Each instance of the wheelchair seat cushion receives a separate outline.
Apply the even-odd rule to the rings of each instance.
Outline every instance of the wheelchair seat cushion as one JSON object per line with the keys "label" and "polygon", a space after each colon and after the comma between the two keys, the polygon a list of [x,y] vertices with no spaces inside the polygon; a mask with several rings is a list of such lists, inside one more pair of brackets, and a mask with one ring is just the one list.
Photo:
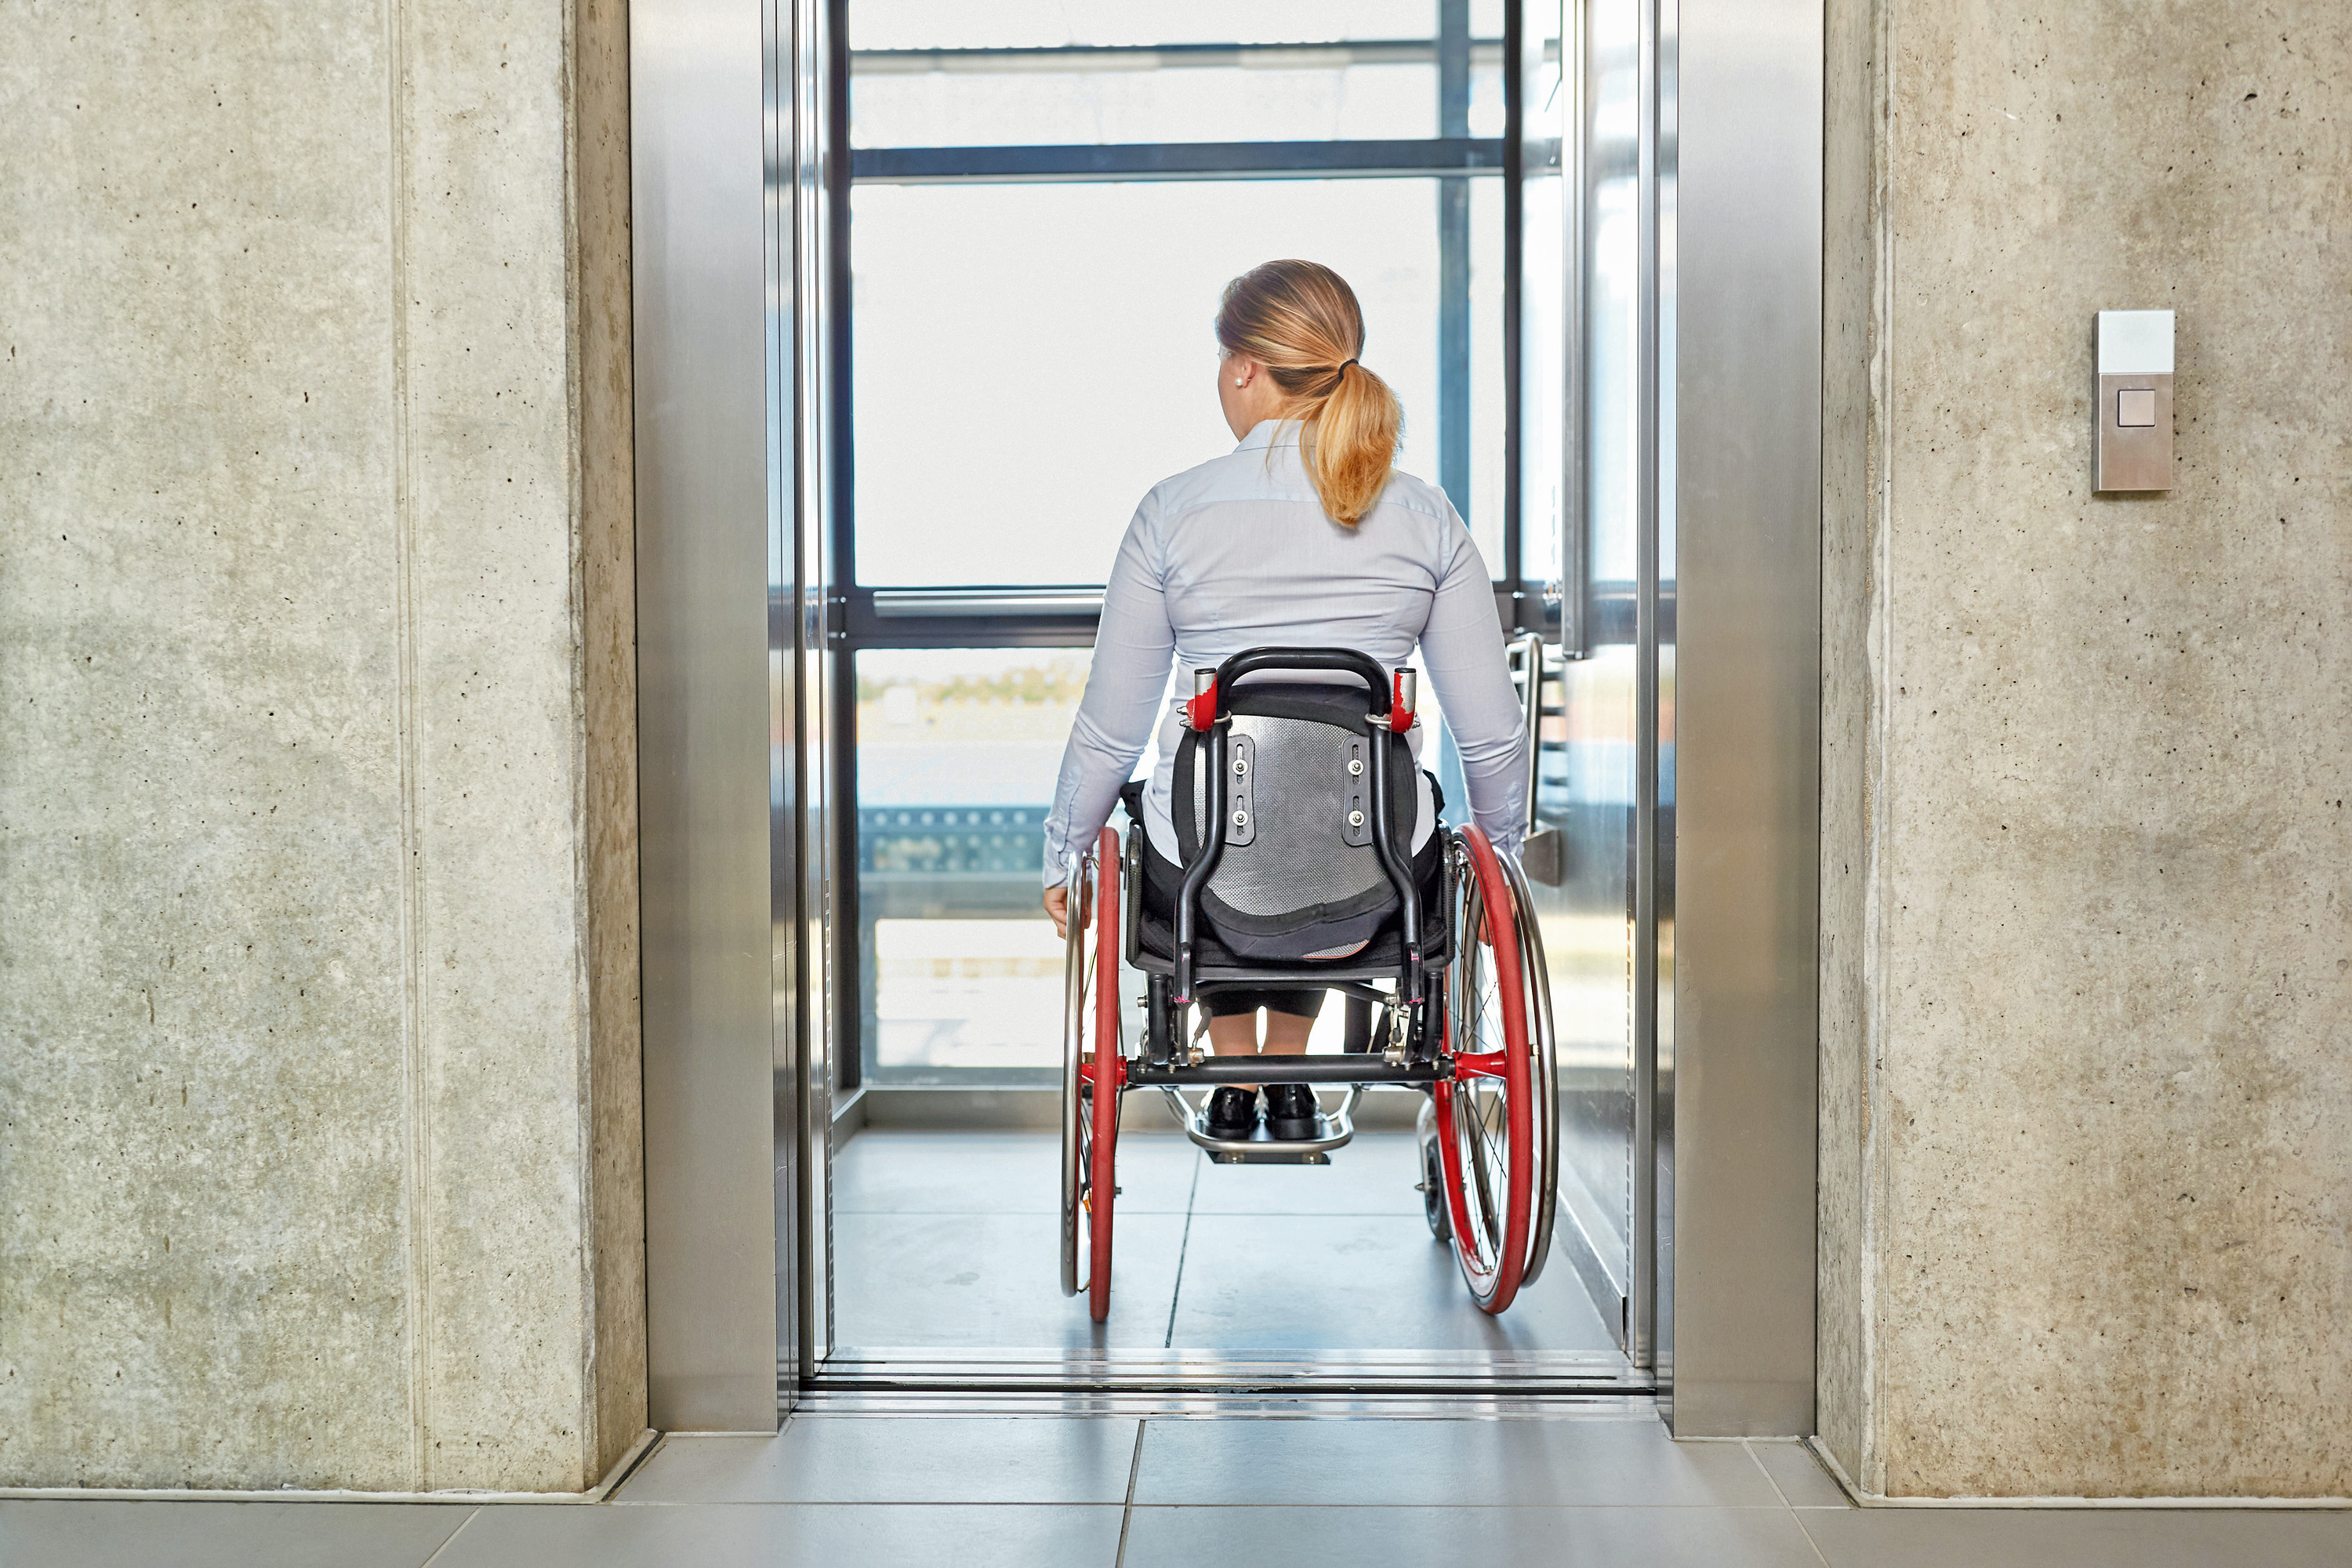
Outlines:
{"label": "wheelchair seat cushion", "polygon": [[[1367,694],[1359,688],[1318,683],[1262,681],[1243,687],[1233,695],[1227,748],[1227,776],[1226,843],[1200,903],[1202,924],[1234,952],[1246,959],[1286,961],[1347,957],[1358,952],[1397,910],[1398,898],[1370,837],[1378,818],[1370,791],[1370,746],[1384,746],[1393,854],[1424,884],[1428,877],[1408,846],[1419,803],[1417,769],[1403,736],[1366,728]],[[1198,859],[1208,832],[1211,798],[1207,772],[1214,752],[1206,736],[1188,731],[1180,745],[1173,780],[1172,816],[1185,866]],[[1147,869],[1165,898],[1162,907],[1171,909],[1182,875],[1156,854],[1147,856]],[[1419,858],[1433,862],[1443,851],[1433,835]],[[1245,791],[1247,822],[1234,821]]]}

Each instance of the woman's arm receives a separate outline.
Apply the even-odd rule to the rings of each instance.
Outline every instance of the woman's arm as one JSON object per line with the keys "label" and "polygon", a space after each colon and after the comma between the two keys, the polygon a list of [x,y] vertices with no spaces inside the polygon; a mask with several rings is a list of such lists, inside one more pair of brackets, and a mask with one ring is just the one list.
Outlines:
{"label": "woman's arm", "polygon": [[1152,733],[1167,686],[1175,644],[1165,599],[1156,506],[1148,496],[1123,539],[1109,576],[1087,688],[1062,761],[1053,806],[1045,827],[1045,880],[1057,888],[1066,879],[1065,855],[1091,846]]}
{"label": "woman's arm", "polygon": [[1505,647],[1487,568],[1465,529],[1449,509],[1444,538],[1448,546],[1431,616],[1420,639],[1423,659],[1461,756],[1474,818],[1498,849],[1517,853],[1526,834],[1527,739],[1523,704],[1509,677]]}

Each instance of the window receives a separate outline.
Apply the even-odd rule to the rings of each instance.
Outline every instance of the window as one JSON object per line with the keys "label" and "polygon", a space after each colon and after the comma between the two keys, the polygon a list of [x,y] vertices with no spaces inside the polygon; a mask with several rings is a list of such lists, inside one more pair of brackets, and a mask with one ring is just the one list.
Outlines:
{"label": "window", "polygon": [[[835,855],[855,868],[856,958],[843,963],[842,1015],[862,1020],[860,1048],[844,1071],[880,1084],[1049,1082],[1060,1052],[1060,945],[1036,910],[1043,824],[1092,641],[1092,601],[1137,504],[1152,483],[1232,448],[1214,397],[1213,313],[1224,282],[1269,257],[1308,256],[1348,277],[1367,313],[1366,362],[1397,390],[1406,413],[1402,466],[1449,491],[1505,594],[1557,553],[1523,548],[1512,510],[1524,489],[1551,531],[1561,486],[1528,478],[1559,449],[1517,447],[1513,356],[1506,353],[1514,276],[1528,256],[1558,267],[1559,236],[1523,248],[1504,174],[1559,146],[1557,130],[1515,138],[1509,100],[1558,75],[1558,27],[1525,29],[1498,0],[1313,0],[1287,5],[835,0],[849,155],[835,165],[833,285],[848,323],[835,348],[833,554],[844,618],[835,708],[856,725]],[[1507,82],[1505,54],[1526,35],[1529,68]],[[1559,328],[1552,314],[1520,318],[1520,335]]]}

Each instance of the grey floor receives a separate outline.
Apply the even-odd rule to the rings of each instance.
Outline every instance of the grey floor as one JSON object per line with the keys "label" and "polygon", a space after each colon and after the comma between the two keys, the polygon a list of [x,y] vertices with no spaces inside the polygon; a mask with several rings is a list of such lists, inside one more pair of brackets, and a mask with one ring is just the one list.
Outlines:
{"label": "grey floor", "polygon": [[[2274,1568],[2352,1563],[2352,1514],[2257,1511],[1854,1510],[1803,1447],[1792,1442],[1675,1443],[1642,1398],[1617,1397],[1502,1419],[1286,1415],[1277,1400],[1253,1415],[845,1414],[796,1415],[775,1437],[668,1437],[604,1505],[0,1500],[0,1564],[69,1568],[641,1568],[741,1564],[1247,1568],[1579,1565],[1650,1568]],[[1125,1142],[1118,1292],[1106,1331],[1054,1289],[1054,1141],[1024,1135],[866,1131],[837,1159],[836,1302],[845,1343],[958,1354],[1026,1347],[1522,1357],[1608,1357],[1609,1337],[1566,1267],[1552,1271],[1499,1322],[1476,1313],[1418,1213],[1410,1135],[1367,1135],[1327,1169],[1217,1167],[1174,1136]]]}
{"label": "grey floor", "polygon": [[0,1501],[0,1563],[71,1568],[663,1568],[710,1564],[953,1564],[958,1568],[1344,1564],[1350,1568],[1622,1564],[1631,1568],[1970,1568],[1981,1564],[2082,1568],[2279,1568],[2352,1563],[2352,1517],[2341,1513],[2149,1510],[1856,1510],[1796,1443],[1673,1443],[1654,1418],[1507,1420],[820,1415],[793,1417],[777,1437],[671,1437],[604,1506]]}
{"label": "grey floor", "polygon": [[1174,1131],[1121,1137],[1112,1315],[1101,1327],[1057,1289],[1057,1140],[1053,1134],[865,1131],[849,1141],[835,1159],[835,1344],[843,1357],[1100,1348],[1116,1355],[1167,1350],[1219,1352],[1232,1356],[1426,1354],[1430,1359],[1621,1364],[1612,1336],[1569,1265],[1559,1258],[1502,1318],[1489,1318],[1471,1304],[1450,1250],[1433,1238],[1422,1212],[1415,1140],[1410,1132],[1363,1132],[1323,1166],[1219,1165]]}

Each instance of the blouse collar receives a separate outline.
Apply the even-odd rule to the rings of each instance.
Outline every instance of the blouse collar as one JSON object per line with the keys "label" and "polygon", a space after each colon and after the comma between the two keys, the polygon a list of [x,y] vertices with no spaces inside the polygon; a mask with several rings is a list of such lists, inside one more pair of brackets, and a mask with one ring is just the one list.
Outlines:
{"label": "blouse collar", "polygon": [[1294,447],[1298,445],[1299,422],[1295,420],[1268,419],[1258,422],[1242,440],[1236,448],[1237,452],[1279,447]]}

